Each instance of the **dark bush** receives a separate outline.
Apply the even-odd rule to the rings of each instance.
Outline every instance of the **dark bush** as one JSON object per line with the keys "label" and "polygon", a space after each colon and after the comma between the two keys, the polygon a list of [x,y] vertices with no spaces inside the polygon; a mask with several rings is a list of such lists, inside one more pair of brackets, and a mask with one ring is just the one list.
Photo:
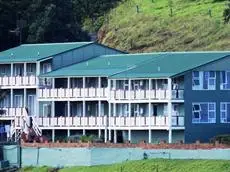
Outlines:
{"label": "dark bush", "polygon": [[227,4],[227,6],[224,10],[223,15],[224,19],[224,23],[229,23],[230,21],[230,0],[229,0]]}
{"label": "dark bush", "polygon": [[226,144],[230,145],[230,134],[226,134],[224,135],[218,135],[214,137],[210,140],[211,143],[215,143],[217,141],[222,144]]}

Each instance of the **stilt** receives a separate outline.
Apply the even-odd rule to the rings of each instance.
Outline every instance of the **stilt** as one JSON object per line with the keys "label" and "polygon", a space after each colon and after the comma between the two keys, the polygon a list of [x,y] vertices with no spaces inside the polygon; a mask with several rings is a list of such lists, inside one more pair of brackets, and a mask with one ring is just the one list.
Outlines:
{"label": "stilt", "polygon": [[128,130],[128,141],[131,142],[131,130]]}
{"label": "stilt", "polygon": [[55,142],[55,131],[56,130],[52,129],[52,142]]}
{"label": "stilt", "polygon": [[107,140],[107,129],[105,129],[104,134],[104,141],[106,144]]}
{"label": "stilt", "polygon": [[98,132],[98,138],[101,138],[101,129],[99,129]]}
{"label": "stilt", "polygon": [[118,131],[114,130],[114,143],[117,143],[117,132]]}
{"label": "stilt", "polygon": [[152,141],[152,132],[150,128],[149,130],[149,143],[153,142]]}

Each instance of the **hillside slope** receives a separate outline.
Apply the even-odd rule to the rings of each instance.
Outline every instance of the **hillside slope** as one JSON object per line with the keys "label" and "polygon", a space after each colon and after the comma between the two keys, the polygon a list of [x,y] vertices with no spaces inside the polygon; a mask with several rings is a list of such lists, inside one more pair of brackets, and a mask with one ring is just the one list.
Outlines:
{"label": "hillside slope", "polygon": [[[165,51],[179,51],[202,50],[230,50],[230,24],[223,24],[223,11],[226,6],[227,0],[173,0],[169,4],[170,0],[123,0],[119,5],[108,14],[103,26],[101,28],[98,33],[99,39],[100,42],[115,48],[132,52],[142,52]],[[172,8],[172,17],[170,10],[170,5]],[[137,4],[138,8],[139,12],[137,12]]]}

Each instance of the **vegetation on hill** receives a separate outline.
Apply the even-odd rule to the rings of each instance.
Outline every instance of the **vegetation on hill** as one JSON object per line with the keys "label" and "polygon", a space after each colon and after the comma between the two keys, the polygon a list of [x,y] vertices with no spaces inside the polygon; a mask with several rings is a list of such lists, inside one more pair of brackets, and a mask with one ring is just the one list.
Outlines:
{"label": "vegetation on hill", "polygon": [[[119,164],[109,165],[96,166],[88,167],[77,167],[65,168],[55,171],[63,172],[229,172],[230,170],[230,161],[210,160],[174,160],[154,159],[156,160],[151,160],[131,161]],[[43,172],[54,171],[56,170],[46,167],[40,167],[38,168],[28,167],[21,170],[23,172]]]}
{"label": "vegetation on hill", "polygon": [[227,4],[228,0],[126,0],[121,2],[118,6],[111,11],[108,16],[99,32],[99,38],[101,42],[113,47],[124,50],[134,52],[170,51],[209,50],[230,50],[230,24],[224,23],[224,9],[228,8]]}

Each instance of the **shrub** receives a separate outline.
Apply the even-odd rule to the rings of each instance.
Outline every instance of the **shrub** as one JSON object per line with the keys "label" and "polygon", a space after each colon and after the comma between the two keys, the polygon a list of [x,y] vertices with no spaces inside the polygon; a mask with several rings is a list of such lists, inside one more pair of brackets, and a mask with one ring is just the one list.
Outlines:
{"label": "shrub", "polygon": [[224,23],[229,23],[230,21],[230,0],[229,0],[227,6],[228,7],[224,9],[223,15],[224,19]]}
{"label": "shrub", "polygon": [[222,144],[229,144],[230,146],[230,134],[227,134],[223,135],[218,135],[214,137],[210,140],[212,142],[210,143],[215,143],[217,141]]}

